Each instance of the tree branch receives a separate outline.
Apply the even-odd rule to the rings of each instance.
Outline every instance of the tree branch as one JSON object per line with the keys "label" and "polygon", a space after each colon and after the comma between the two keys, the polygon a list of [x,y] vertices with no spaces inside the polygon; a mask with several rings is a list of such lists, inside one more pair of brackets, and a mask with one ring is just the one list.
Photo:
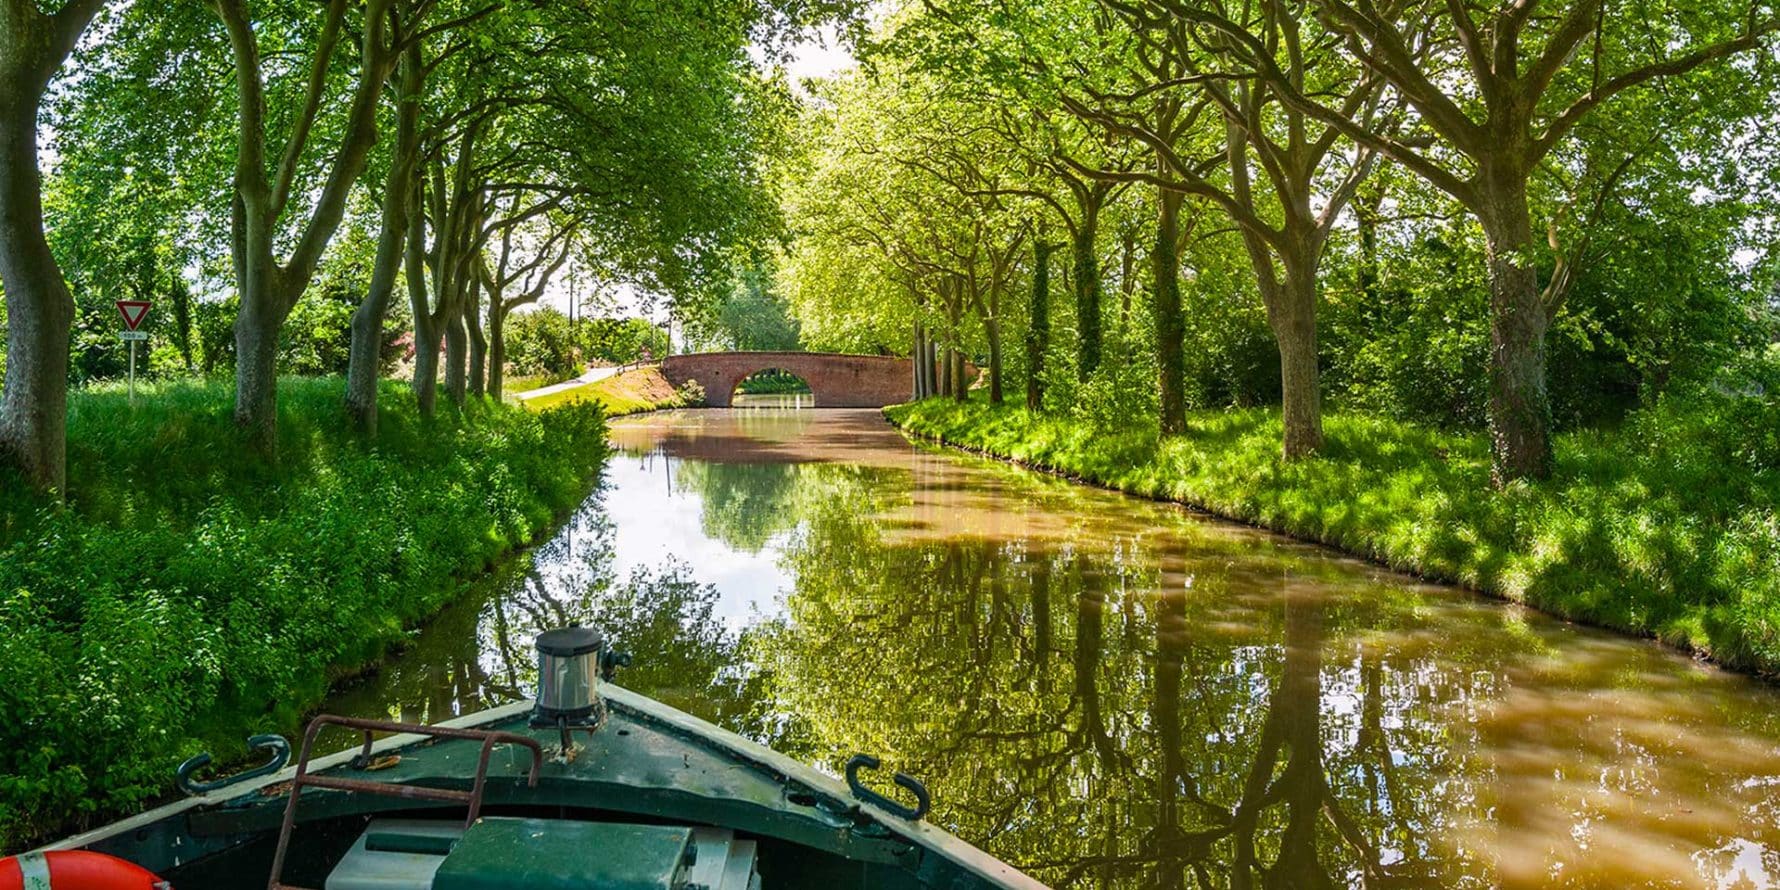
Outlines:
{"label": "tree branch", "polygon": [[277,213],[284,207],[310,133],[316,120],[325,93],[328,72],[339,41],[346,10],[346,0],[330,0],[322,30],[312,55],[312,64],[301,107],[294,120],[295,128],[287,144],[273,181],[271,196],[271,212]]}
{"label": "tree branch", "polygon": [[1657,78],[1685,73],[1706,64],[1754,47],[1758,44],[1761,37],[1780,28],[1780,19],[1759,24],[1751,22],[1746,32],[1739,37],[1706,47],[1689,54],[1629,71],[1612,78],[1581,96],[1555,118],[1533,145],[1530,160],[1535,163],[1549,153],[1583,117],[1615,94]]}

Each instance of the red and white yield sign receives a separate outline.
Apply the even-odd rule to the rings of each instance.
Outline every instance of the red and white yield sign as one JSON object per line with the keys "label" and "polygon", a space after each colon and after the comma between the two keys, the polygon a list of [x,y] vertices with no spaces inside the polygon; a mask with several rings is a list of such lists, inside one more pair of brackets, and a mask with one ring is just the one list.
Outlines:
{"label": "red and white yield sign", "polygon": [[152,305],[150,301],[128,300],[117,300],[116,305],[128,330],[135,331],[148,313]]}

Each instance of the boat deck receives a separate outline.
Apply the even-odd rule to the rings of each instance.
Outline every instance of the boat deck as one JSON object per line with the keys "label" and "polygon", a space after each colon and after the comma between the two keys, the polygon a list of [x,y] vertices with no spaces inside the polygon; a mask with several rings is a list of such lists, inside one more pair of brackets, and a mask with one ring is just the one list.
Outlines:
{"label": "boat deck", "polygon": [[[558,730],[529,727],[530,703],[495,709],[447,725],[508,732],[536,739],[545,751],[536,788],[527,786],[532,751],[516,744],[496,747],[489,758],[482,814],[717,826],[742,832],[761,841],[761,877],[770,886],[995,887],[1034,888],[1042,885],[925,821],[912,821],[855,798],[845,784],[776,752],[634,693],[607,685],[608,718],[601,730],[573,735],[581,747],[569,760],[561,758]],[[168,877],[185,876],[178,886],[202,887],[218,861],[265,858],[283,818],[293,771],[288,771],[171,805],[97,833],[67,840],[56,847],[91,849],[127,858]],[[356,769],[351,751],[314,760],[309,774],[433,789],[470,791],[482,748],[479,741],[396,735],[373,743],[372,769]],[[298,842],[336,859],[349,848],[370,816],[464,818],[462,803],[407,799],[352,790],[305,788],[296,815]],[[291,858],[293,876],[305,869],[301,857]],[[838,873],[821,879],[824,862],[832,863]],[[797,879],[786,871],[786,863],[796,863]]]}

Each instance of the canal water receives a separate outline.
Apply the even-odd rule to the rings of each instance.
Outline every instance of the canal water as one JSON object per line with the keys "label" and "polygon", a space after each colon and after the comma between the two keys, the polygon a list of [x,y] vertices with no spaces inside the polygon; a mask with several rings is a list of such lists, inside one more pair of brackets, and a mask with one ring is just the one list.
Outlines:
{"label": "canal water", "polygon": [[431,722],[525,696],[533,680],[531,636],[568,620],[601,625],[636,658],[619,682],[831,770],[859,750],[924,780],[935,796],[932,820],[1057,887],[1780,887],[1780,692],[1646,643],[1566,625],[1527,610],[1435,586],[1278,536],[907,441],[874,411],[706,410],[654,414],[612,422],[614,455],[602,486],[556,537],[427,626],[397,658],[329,703],[333,711]]}

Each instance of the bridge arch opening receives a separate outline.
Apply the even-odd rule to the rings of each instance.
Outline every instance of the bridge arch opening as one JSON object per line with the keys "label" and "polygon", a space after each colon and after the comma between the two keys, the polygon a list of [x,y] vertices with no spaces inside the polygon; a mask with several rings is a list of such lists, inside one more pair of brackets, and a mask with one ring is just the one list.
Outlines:
{"label": "bridge arch opening", "polygon": [[814,408],[816,404],[812,389],[803,377],[782,368],[773,367],[756,371],[739,379],[732,390],[730,401],[732,407],[742,408]]}

